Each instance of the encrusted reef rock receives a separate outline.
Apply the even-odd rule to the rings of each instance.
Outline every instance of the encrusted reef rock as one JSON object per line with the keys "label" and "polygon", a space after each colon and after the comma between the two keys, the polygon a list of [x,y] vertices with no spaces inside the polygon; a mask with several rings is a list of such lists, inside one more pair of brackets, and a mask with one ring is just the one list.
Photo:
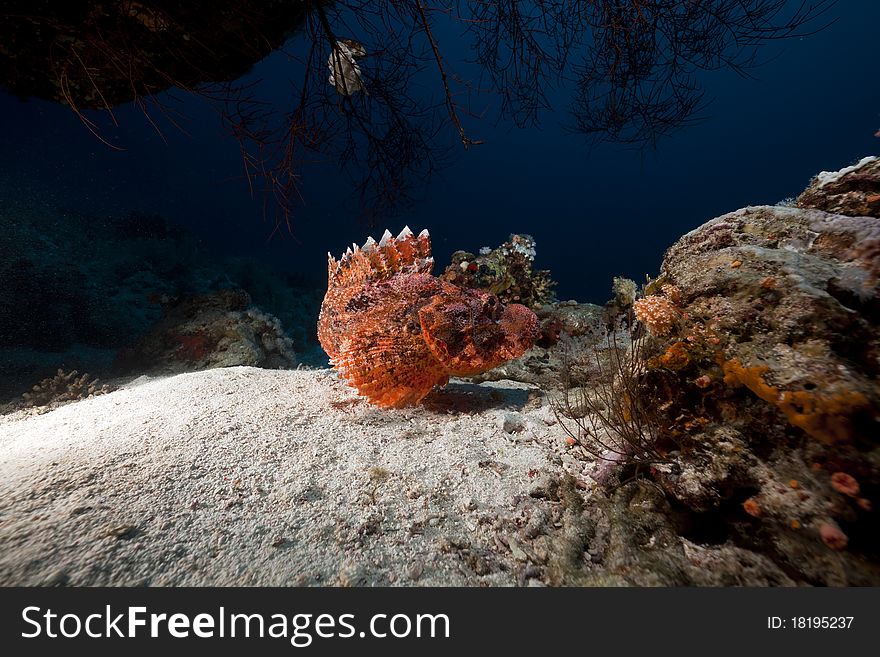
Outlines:
{"label": "encrusted reef rock", "polygon": [[222,290],[218,292],[186,298],[168,307],[164,318],[132,348],[122,350],[117,361],[117,369],[122,372],[172,373],[241,365],[283,369],[295,367],[297,363],[292,344],[277,318],[251,306],[250,296],[242,290]]}
{"label": "encrusted reef rock", "polygon": [[687,234],[667,251],[660,276],[633,308],[651,336],[648,369],[661,395],[654,403],[670,410],[665,430],[681,447],[669,452],[669,462],[656,465],[652,474],[701,535],[711,534],[716,543],[752,550],[767,556],[795,582],[829,585],[880,584],[880,536],[874,510],[880,490],[880,294],[877,277],[880,218],[840,213],[873,211],[877,159],[868,158],[836,174],[821,173],[797,202],[800,207],[753,206],[716,218]]}
{"label": "encrusted reef rock", "polygon": [[715,527],[701,525],[700,518],[685,513],[655,484],[643,480],[627,481],[604,496],[595,494],[584,504],[577,480],[567,475],[560,479],[544,478],[534,484],[528,497],[519,500],[508,516],[499,518],[494,524],[497,533],[495,543],[509,548],[517,564],[514,569],[521,585],[534,581],[557,586],[793,586],[799,583],[770,558],[746,547],[739,546],[715,532]]}
{"label": "encrusted reef rock", "polygon": [[880,395],[876,381],[880,370],[880,332],[877,325],[878,287],[871,271],[877,263],[863,259],[859,250],[880,236],[880,222],[873,218],[832,215],[820,211],[756,206],[717,218],[684,237],[667,252],[663,267],[664,277],[678,289],[678,303],[669,301],[694,332],[680,336],[688,344],[717,345],[718,382],[730,387],[745,386],[757,397],[778,408],[790,422],[823,444],[872,441],[877,431],[877,411]]}
{"label": "encrusted reef rock", "polygon": [[836,172],[822,172],[813,179],[808,187],[795,201],[796,206],[802,208],[813,208],[844,215],[880,217],[880,157],[870,156],[849,167]]}
{"label": "encrusted reef rock", "polygon": [[[875,211],[877,158],[867,158],[841,172],[820,174],[794,206],[750,207],[713,219],[680,239],[667,251],[660,276],[645,286],[633,300],[621,292],[597,317],[594,332],[600,332],[630,304],[636,321],[632,333],[637,374],[622,394],[639,396],[615,422],[643,422],[641,435],[654,435],[657,456],[649,465],[617,467],[618,486],[594,475],[600,468],[587,462],[581,476],[600,482],[587,504],[580,504],[572,493],[590,484],[580,480],[559,483],[555,493],[565,510],[553,529],[517,544],[546,583],[593,585],[842,586],[880,585],[880,526],[875,517],[880,487],[880,344],[878,270],[880,223]],[[594,360],[603,343],[594,339],[574,346],[586,360]],[[604,384],[587,371],[573,385],[596,390]],[[569,455],[577,458],[580,448],[575,439]]]}

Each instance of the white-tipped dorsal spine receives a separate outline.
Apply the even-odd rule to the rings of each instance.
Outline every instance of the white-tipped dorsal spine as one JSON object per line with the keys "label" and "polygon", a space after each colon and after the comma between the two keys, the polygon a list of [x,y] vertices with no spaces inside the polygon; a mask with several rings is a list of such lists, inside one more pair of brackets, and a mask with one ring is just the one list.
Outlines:
{"label": "white-tipped dorsal spine", "polygon": [[[378,271],[390,276],[397,271],[404,272],[414,267],[417,272],[430,273],[435,259],[430,255],[430,237],[428,229],[423,229],[416,238],[409,226],[405,226],[396,238],[386,228],[378,243],[372,236],[368,236],[363,246],[353,242],[337,260],[328,251],[328,258],[331,280],[342,276],[344,272],[356,269],[361,275],[355,275],[356,280],[362,276],[372,278]],[[406,258],[414,257],[413,262],[400,263],[395,260],[395,266],[390,266],[386,250],[390,249],[399,252],[398,243],[412,242],[416,253],[410,254]],[[360,255],[370,253],[368,257]]]}

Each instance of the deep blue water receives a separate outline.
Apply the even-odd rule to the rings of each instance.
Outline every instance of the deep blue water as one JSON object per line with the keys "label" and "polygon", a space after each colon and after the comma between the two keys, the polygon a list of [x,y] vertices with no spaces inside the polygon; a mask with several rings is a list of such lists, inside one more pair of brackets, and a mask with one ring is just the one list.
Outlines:
{"label": "deep blue water", "polygon": [[[554,90],[549,97],[557,109],[542,114],[540,128],[517,129],[508,122],[467,120],[468,132],[486,143],[466,151],[455,149],[452,164],[420,191],[421,201],[413,208],[385,222],[395,232],[406,223],[415,230],[430,228],[438,264],[445,263],[453,250],[498,245],[512,232],[532,233],[538,244],[537,266],[550,269],[559,282],[558,297],[603,303],[610,295],[611,277],[622,274],[639,280],[657,272],[664,250],[683,233],[717,215],[747,205],[773,203],[798,194],[817,171],[840,168],[865,155],[877,152],[880,141],[873,135],[880,126],[880,87],[876,83],[876,57],[871,55],[880,19],[880,2],[843,0],[831,11],[838,21],[818,34],[769,45],[760,52],[769,62],[752,71],[753,80],[725,71],[705,73],[700,78],[713,100],[702,122],[660,140],[655,149],[635,150],[607,144],[589,150],[582,139],[566,130],[569,89]],[[118,127],[108,135],[126,150],[114,152],[97,141],[68,109],[39,99],[23,102],[0,93],[0,173],[13,190],[91,213],[160,213],[184,225],[221,253],[252,256],[323,285],[326,255],[383,230],[384,224],[370,229],[359,222],[352,199],[340,192],[340,177],[332,163],[307,168],[303,181],[304,205],[296,215],[293,236],[273,231],[273,221],[263,219],[261,200],[249,197],[238,152],[210,109],[200,99],[181,97],[189,136],[168,128],[165,143],[134,106],[117,108]],[[276,53],[257,65],[250,76],[263,80],[262,92],[283,104],[294,64]],[[439,31],[448,65],[466,70],[467,49],[452,31]]]}

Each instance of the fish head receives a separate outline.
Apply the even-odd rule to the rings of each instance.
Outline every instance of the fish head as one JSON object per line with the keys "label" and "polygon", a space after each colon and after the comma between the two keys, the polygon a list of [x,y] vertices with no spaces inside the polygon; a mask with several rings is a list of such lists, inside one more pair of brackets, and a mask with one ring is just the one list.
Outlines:
{"label": "fish head", "polygon": [[534,312],[520,304],[504,304],[497,296],[480,291],[456,289],[435,295],[418,313],[423,336],[430,350],[452,376],[472,376],[487,371],[522,355],[533,345],[539,334],[538,319]]}

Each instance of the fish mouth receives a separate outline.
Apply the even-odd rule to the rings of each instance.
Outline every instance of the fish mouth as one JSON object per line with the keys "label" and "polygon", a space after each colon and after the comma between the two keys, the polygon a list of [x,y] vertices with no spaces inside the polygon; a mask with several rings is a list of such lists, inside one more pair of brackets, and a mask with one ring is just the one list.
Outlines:
{"label": "fish mouth", "polygon": [[504,337],[504,343],[502,349],[505,360],[516,358],[522,355],[533,346],[539,335],[539,322],[535,313],[525,306],[520,304],[508,304],[504,310],[498,322],[503,331]]}

